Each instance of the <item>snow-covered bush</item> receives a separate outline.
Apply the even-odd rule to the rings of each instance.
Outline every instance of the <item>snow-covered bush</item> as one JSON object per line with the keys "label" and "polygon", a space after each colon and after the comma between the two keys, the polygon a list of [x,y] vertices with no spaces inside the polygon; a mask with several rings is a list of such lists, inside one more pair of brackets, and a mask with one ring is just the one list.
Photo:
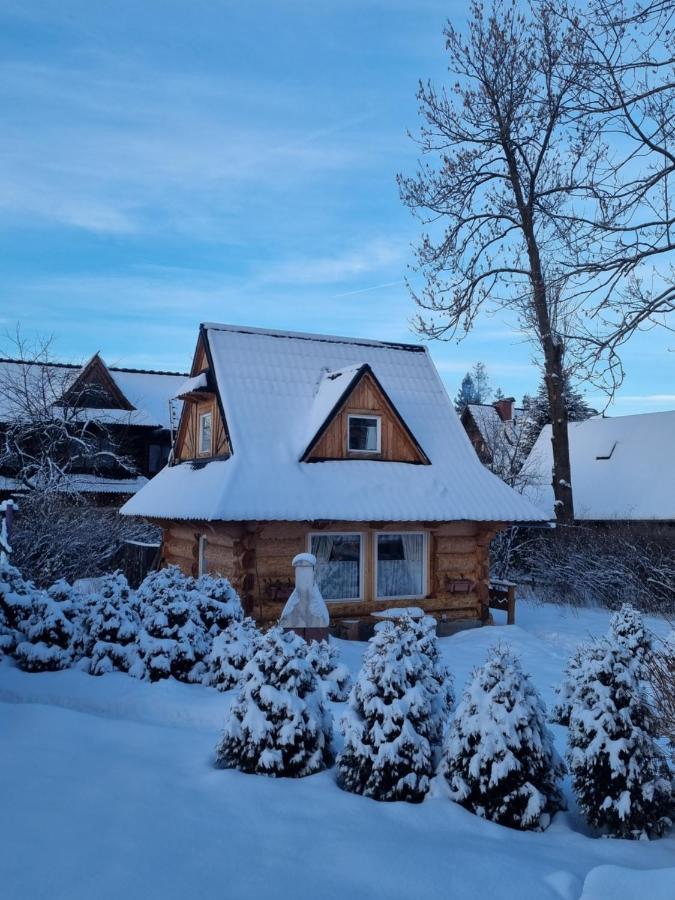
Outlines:
{"label": "snow-covered bush", "polygon": [[589,647],[578,679],[570,718],[568,760],[573,786],[581,810],[590,825],[606,829],[611,836],[636,839],[661,835],[670,822],[668,816],[673,800],[671,778],[665,758],[656,741],[656,724],[641,688],[639,664],[628,649],[614,641],[606,640]]}
{"label": "snow-covered bush", "polygon": [[327,640],[313,641],[309,644],[307,657],[315,673],[322,684],[326,698],[331,701],[342,702],[347,701],[351,687],[351,677],[348,669],[340,660],[339,653],[336,647]]}
{"label": "snow-covered bush", "polygon": [[90,658],[89,674],[100,675],[113,671],[132,672],[139,675],[139,656],[137,642],[141,626],[141,620],[136,608],[134,594],[122,572],[115,572],[96,580],[96,587],[94,593],[83,596],[81,619],[83,654]]}
{"label": "snow-covered bush", "polygon": [[258,648],[261,636],[253,619],[248,617],[242,621],[234,620],[217,636],[213,639],[211,651],[205,660],[205,672],[201,682],[222,691],[228,691],[237,685],[244,669]]}
{"label": "snow-covered bush", "polygon": [[505,647],[491,648],[485,664],[474,671],[467,685],[446,738],[442,767],[453,800],[480,816],[500,824],[524,830],[542,830],[548,826],[551,815],[564,806],[558,782],[565,769],[555,751],[551,735],[546,725],[544,705],[529,676],[523,672],[518,659]]}
{"label": "snow-covered bush", "polygon": [[32,598],[36,591],[35,586],[30,582],[25,580],[18,569],[10,564],[7,554],[0,552],[0,652],[9,653],[13,652],[18,642],[22,639],[23,629],[32,612]]}
{"label": "snow-covered bush", "polygon": [[454,703],[454,679],[449,669],[442,661],[437,636],[437,621],[429,615],[419,619],[405,619],[406,627],[413,630],[416,636],[418,649],[429,661],[429,665],[424,667],[424,684],[431,697],[431,724],[429,738],[432,746],[439,746],[442,742]]}
{"label": "snow-covered bush", "polygon": [[259,648],[244,670],[235,702],[231,706],[222,737],[216,749],[216,765],[221,768],[236,768],[244,772],[279,777],[302,777],[325,769],[331,763],[332,725],[331,716],[325,705],[320,685],[307,659],[307,646],[301,637],[275,626],[262,637]]}
{"label": "snow-covered bush", "polygon": [[184,575],[177,566],[168,566],[147,576],[137,591],[136,602],[142,621],[144,631],[139,634],[139,650],[144,669],[144,677],[154,681],[172,676],[181,681],[200,681],[204,673],[203,661],[210,649],[211,643],[198,609],[205,599],[197,589],[194,579]]}
{"label": "snow-covered bush", "polygon": [[563,680],[555,689],[556,701],[549,716],[550,722],[568,727],[578,678],[583,668],[585,654],[588,649],[588,643],[581,643],[569,659],[564,669]]}
{"label": "snow-covered bush", "polygon": [[434,727],[432,716],[432,697],[427,689],[430,660],[420,652],[416,633],[404,623],[386,622],[379,623],[364,656],[363,664],[349,698],[349,708],[341,722],[345,737],[344,748],[337,759],[338,783],[343,789],[379,800],[402,800],[419,803],[427,793],[434,766],[430,737]]}
{"label": "snow-covered bush", "polygon": [[621,609],[612,615],[610,622],[610,634],[613,639],[625,647],[642,667],[646,664],[652,649],[652,639],[645,628],[642,616],[631,604],[627,603],[622,605]]}
{"label": "snow-covered bush", "polygon": [[241,622],[244,617],[243,610],[239,596],[227,579],[205,574],[197,579],[195,586],[198,593],[196,600],[196,608],[207,631],[215,635],[223,631],[233,622]]}
{"label": "snow-covered bush", "polygon": [[70,622],[60,604],[45,591],[36,591],[31,595],[30,612],[27,619],[22,622],[23,640],[18,643],[14,651],[14,656],[20,668],[30,672],[55,671],[70,667],[74,658],[74,646],[77,634],[77,628]]}

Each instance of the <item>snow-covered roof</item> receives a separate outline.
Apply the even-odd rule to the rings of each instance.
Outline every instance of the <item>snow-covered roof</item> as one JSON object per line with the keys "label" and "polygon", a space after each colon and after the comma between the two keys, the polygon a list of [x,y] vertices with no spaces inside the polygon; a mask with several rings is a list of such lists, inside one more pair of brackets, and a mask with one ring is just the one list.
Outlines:
{"label": "snow-covered roof", "polygon": [[[75,491],[79,493],[124,494],[133,494],[142,488],[149,480],[143,476],[119,479],[83,473],[81,474],[71,474],[64,477],[57,489],[66,492]],[[15,492],[20,492],[22,488],[21,482],[14,478],[0,475],[0,491]]]}
{"label": "snow-covered roof", "polygon": [[[232,456],[195,466],[190,461],[165,468],[122,508],[125,514],[159,518],[215,520],[330,520],[439,521],[462,520],[487,521],[541,520],[541,513],[481,465],[454,410],[426,347],[210,324],[201,327],[209,345],[215,378],[231,437]],[[430,460],[430,465],[355,459],[323,462],[300,462],[311,430],[327,409],[333,395],[326,383],[326,373],[348,372],[367,363]]]}
{"label": "snow-covered roof", "polygon": [[[171,419],[169,406],[180,385],[184,384],[186,376],[181,373],[170,373],[110,367],[105,367],[119,389],[134,410],[104,409],[81,410],[81,414],[112,424],[119,423],[168,428],[176,424],[180,415],[181,403],[173,399],[173,423]],[[27,390],[47,391],[51,395],[47,399],[56,404],[74,383],[83,370],[82,366],[66,364],[27,363],[14,360],[0,360],[0,421],[21,412],[21,394],[27,393],[22,388],[18,391],[16,400],[11,398],[6,386],[28,384]]]}
{"label": "snow-covered roof", "polygon": [[182,382],[176,390],[174,397],[177,398],[182,398],[196,391],[202,391],[208,388],[207,376],[205,372],[201,372],[201,373]]}
{"label": "snow-covered roof", "polygon": [[[575,518],[585,520],[675,520],[675,411],[605,418],[596,417],[580,422],[568,423]],[[554,501],[551,480],[552,461],[551,426],[547,424],[540,434],[526,462],[527,470],[534,483],[527,491],[527,496],[552,518],[554,513]]]}
{"label": "snow-covered roof", "polygon": [[483,438],[487,443],[491,442],[499,429],[515,433],[523,424],[525,420],[525,410],[521,408],[514,408],[512,419],[504,422],[493,404],[469,404],[467,408]]}

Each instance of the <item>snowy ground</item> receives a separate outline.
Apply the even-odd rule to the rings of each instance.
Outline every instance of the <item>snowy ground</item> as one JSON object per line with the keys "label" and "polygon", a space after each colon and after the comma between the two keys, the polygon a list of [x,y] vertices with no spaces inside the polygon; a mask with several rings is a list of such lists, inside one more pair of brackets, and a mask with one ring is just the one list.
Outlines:
{"label": "snowy ground", "polygon": [[[675,835],[649,844],[591,838],[572,804],[543,834],[518,833],[480,820],[448,800],[440,782],[421,806],[379,803],[341,792],[331,771],[297,781],[269,779],[213,769],[212,753],[231,694],[170,681],[152,685],[119,674],[95,678],[76,671],[35,675],[23,673],[4,660],[0,665],[0,896],[14,900],[104,898],[316,898],[323,900],[470,898],[582,898],[586,900],[673,900],[675,896]],[[572,611],[563,608],[520,603],[518,625],[468,631],[441,641],[446,660],[455,674],[458,692],[473,665],[483,660],[487,647],[499,640],[512,644],[548,702],[568,655],[584,635],[606,631],[609,615],[597,610]],[[356,671],[364,644],[340,643],[344,661]],[[564,751],[565,729],[553,727],[560,752]],[[664,634],[665,623],[650,619],[649,626]]]}

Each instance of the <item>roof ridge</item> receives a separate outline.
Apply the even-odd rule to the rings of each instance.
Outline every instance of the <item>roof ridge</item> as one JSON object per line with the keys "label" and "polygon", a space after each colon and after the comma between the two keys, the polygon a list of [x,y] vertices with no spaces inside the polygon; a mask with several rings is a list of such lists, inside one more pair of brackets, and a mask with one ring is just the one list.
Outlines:
{"label": "roof ridge", "polygon": [[[29,360],[7,357],[0,357],[0,363],[9,363],[23,365],[35,365],[82,370],[87,363],[81,364],[53,361],[46,362],[37,360]],[[177,371],[146,369],[117,366],[108,365],[104,363],[108,371],[157,375],[169,375],[174,376],[189,377],[188,373]]]}
{"label": "roof ridge", "polygon": [[229,331],[235,333],[256,334],[279,338],[294,339],[332,343],[343,343],[371,347],[384,347],[390,349],[397,349],[412,352],[427,352],[427,345],[399,342],[379,341],[375,339],[349,337],[336,335],[289,331],[231,324],[207,322],[201,323],[201,327],[207,330]]}

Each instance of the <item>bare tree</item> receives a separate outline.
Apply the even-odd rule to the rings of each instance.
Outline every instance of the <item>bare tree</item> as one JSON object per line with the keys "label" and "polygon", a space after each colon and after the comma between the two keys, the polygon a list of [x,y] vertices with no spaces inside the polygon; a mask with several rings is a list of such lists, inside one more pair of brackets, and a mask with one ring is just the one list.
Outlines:
{"label": "bare tree", "polygon": [[593,0],[586,7],[565,9],[564,16],[586,47],[585,71],[582,75],[579,116],[593,121],[613,151],[606,158],[601,177],[595,178],[592,210],[576,210],[579,245],[583,250],[574,263],[577,296],[591,298],[593,310],[585,340],[593,362],[606,357],[612,382],[617,385],[623,377],[620,348],[636,331],[658,326],[673,327],[672,314],[675,310],[675,267],[670,259],[675,246],[675,210],[673,206],[673,181],[675,167],[675,3],[668,0]]}
{"label": "bare tree", "polygon": [[572,209],[576,195],[585,195],[603,153],[591,120],[578,116],[580,79],[587,65],[583,35],[539,3],[523,4],[523,13],[514,4],[495,0],[487,12],[479,2],[472,3],[467,39],[448,23],[445,33],[451,71],[458,79],[452,90],[438,90],[430,83],[420,85],[418,97],[423,124],[419,140],[422,153],[436,158],[436,165],[422,164],[414,177],[398,177],[402,199],[433,232],[424,234],[417,248],[417,269],[424,277],[424,288],[411,292],[422,311],[416,325],[427,336],[447,339],[468,333],[481,310],[513,309],[535,346],[543,368],[552,416],[553,483],[558,521],[571,521],[574,515],[563,378],[575,351],[573,326],[580,309],[565,301],[565,265],[573,260],[577,248]]}

